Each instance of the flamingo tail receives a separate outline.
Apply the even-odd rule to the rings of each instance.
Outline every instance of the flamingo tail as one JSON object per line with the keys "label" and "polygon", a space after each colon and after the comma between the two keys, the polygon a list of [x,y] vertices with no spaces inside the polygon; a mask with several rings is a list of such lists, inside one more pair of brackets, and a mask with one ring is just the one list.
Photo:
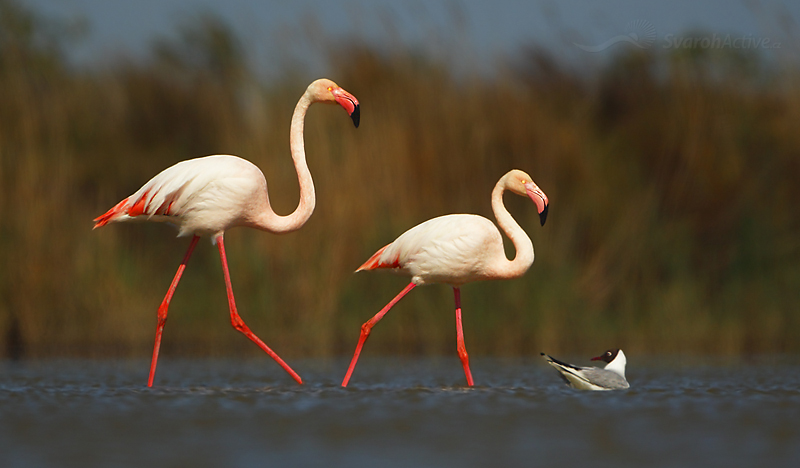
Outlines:
{"label": "flamingo tail", "polygon": [[95,224],[93,228],[94,229],[104,226],[109,223],[113,221],[123,215],[126,215],[128,211],[128,205],[127,207],[128,198],[126,198],[113,207],[102,215],[94,219]]}
{"label": "flamingo tail", "polygon": [[356,272],[364,270],[371,270],[383,268],[400,268],[399,259],[400,258],[396,258],[389,262],[385,261],[381,261],[380,257],[382,255],[386,248],[392,244],[388,244],[379,250],[374,254],[363,264],[356,270]]}

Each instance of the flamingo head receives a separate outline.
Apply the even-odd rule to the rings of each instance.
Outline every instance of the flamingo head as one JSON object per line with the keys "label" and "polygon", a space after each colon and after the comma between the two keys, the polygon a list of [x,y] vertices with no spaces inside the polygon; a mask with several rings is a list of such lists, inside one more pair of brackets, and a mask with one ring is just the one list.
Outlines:
{"label": "flamingo head", "polygon": [[513,192],[519,195],[528,197],[536,204],[540,219],[541,225],[544,225],[547,217],[549,206],[549,200],[547,196],[536,184],[528,174],[520,170],[515,169],[509,172],[506,176],[506,187]]}
{"label": "flamingo head", "polygon": [[329,79],[322,78],[311,83],[306,91],[314,102],[333,103],[338,104],[343,107],[351,118],[356,128],[360,125],[360,107],[357,98],[345,90]]}

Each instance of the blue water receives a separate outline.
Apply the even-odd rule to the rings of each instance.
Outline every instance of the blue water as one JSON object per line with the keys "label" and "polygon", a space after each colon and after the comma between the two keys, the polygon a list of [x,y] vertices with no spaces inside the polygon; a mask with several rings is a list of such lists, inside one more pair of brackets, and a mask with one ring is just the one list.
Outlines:
{"label": "blue water", "polygon": [[233,360],[161,360],[154,388],[146,388],[147,361],[58,360],[0,364],[0,467],[158,467],[319,466],[442,467],[587,466],[600,467],[745,466],[800,467],[800,358],[783,356],[748,361],[629,359],[630,390],[619,392],[581,392],[565,387],[555,372],[539,359],[471,359],[476,388],[463,388],[463,374],[457,358],[362,359],[347,390],[338,386],[348,363],[344,360],[291,362],[307,383],[299,387],[269,359]]}

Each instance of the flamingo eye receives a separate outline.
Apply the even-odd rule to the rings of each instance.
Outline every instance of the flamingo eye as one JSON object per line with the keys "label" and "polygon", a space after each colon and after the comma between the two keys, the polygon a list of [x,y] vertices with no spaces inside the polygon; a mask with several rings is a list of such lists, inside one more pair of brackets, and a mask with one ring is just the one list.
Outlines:
{"label": "flamingo eye", "polygon": [[333,88],[329,86],[327,89],[328,91],[332,91],[333,89]]}

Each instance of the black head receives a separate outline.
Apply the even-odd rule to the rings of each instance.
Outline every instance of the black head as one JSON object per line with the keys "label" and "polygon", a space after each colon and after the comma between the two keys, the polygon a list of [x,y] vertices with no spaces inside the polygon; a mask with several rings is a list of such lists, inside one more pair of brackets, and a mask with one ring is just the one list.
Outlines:
{"label": "black head", "polygon": [[596,361],[599,360],[608,363],[612,362],[617,356],[620,350],[621,349],[612,349],[608,350],[600,356],[595,357],[590,360]]}

